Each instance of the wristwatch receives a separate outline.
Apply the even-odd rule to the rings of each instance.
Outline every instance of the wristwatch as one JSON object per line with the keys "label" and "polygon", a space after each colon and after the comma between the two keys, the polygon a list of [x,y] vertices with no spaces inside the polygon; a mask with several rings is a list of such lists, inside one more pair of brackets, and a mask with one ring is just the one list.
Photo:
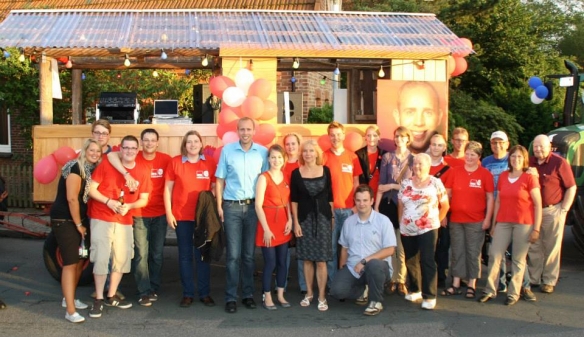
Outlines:
{"label": "wristwatch", "polygon": [[365,266],[367,263],[366,259],[362,259],[360,262],[361,264]]}

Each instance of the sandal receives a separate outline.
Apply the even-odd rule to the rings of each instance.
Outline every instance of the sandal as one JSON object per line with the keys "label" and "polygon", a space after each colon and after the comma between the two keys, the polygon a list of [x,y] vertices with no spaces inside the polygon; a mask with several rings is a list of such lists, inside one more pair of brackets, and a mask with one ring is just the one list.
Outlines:
{"label": "sandal", "polygon": [[469,287],[468,286],[465,296],[465,298],[472,299],[476,298],[476,293],[475,288]]}
{"label": "sandal", "polygon": [[445,289],[441,292],[441,296],[449,296],[458,295],[462,294],[460,287],[456,287],[452,286],[446,289]]}
{"label": "sandal", "polygon": [[319,311],[326,311],[328,310],[328,306],[327,301],[325,298],[322,302],[319,298],[318,301],[318,307],[317,307]]}
{"label": "sandal", "polygon": [[302,307],[306,307],[310,306],[311,303],[313,299],[313,296],[306,296],[306,294],[304,298],[300,303],[300,304]]}

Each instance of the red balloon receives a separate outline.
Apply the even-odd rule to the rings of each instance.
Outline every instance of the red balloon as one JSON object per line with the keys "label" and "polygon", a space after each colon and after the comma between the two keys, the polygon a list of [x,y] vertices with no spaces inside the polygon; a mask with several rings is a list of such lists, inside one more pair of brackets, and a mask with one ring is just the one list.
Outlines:
{"label": "red balloon", "polygon": [[276,117],[277,111],[277,104],[270,100],[265,100],[264,103],[264,111],[260,118],[259,119],[264,121],[268,121]]}
{"label": "red balloon", "polygon": [[362,147],[363,147],[363,136],[356,132],[350,132],[348,133],[347,133],[343,144],[346,149],[350,151],[354,152],[358,150]]}
{"label": "red balloon", "polygon": [[264,112],[264,103],[262,99],[256,96],[248,96],[241,105],[241,112],[243,116],[249,117],[255,120],[260,118]]}
{"label": "red balloon", "polygon": [[58,169],[57,164],[52,154],[43,158],[36,163],[33,170],[33,175],[38,182],[42,184],[46,184],[50,183],[57,177],[58,173]]}
{"label": "red balloon", "polygon": [[219,163],[220,157],[223,147],[224,146],[219,146],[221,147],[216,148],[213,154],[213,157],[216,163]]}
{"label": "red balloon", "polygon": [[59,61],[61,63],[66,63],[70,60],[69,59],[68,57],[60,57],[56,59],[58,60],[56,61]]}
{"label": "red balloon", "polygon": [[272,87],[269,81],[265,79],[258,79],[253,82],[249,88],[248,93],[248,97],[251,96],[256,96],[262,99],[263,100],[267,100],[271,92]]}
{"label": "red balloon", "polygon": [[237,132],[233,131],[228,131],[223,135],[222,140],[223,144],[226,144],[235,142],[239,140],[239,136],[238,136]]}
{"label": "red balloon", "polygon": [[330,138],[327,133],[326,135],[322,135],[318,138],[317,142],[322,151],[324,152],[330,149],[332,146],[330,139]]}
{"label": "red balloon", "polygon": [[237,124],[238,120],[234,120],[229,123],[225,124],[218,124],[217,129],[217,136],[222,139],[225,133],[229,131],[237,131]]}
{"label": "red balloon", "polygon": [[257,126],[256,127],[256,132],[253,138],[253,141],[263,145],[267,146],[274,140],[276,135],[276,131],[274,125],[270,123],[264,123]]}
{"label": "red balloon", "polygon": [[242,118],[241,113],[239,108],[234,108],[227,105],[222,105],[221,110],[219,114],[219,124],[227,124],[233,121],[234,120],[238,120],[241,116]]}
{"label": "red balloon", "polygon": [[466,60],[462,57],[455,57],[455,68],[451,75],[453,76],[457,76],[463,73],[467,70],[468,65]]}
{"label": "red balloon", "polygon": [[77,158],[78,154],[72,148],[67,146],[64,146],[53,152],[53,155],[56,161],[59,165],[64,165],[69,161]]}
{"label": "red balloon", "polygon": [[212,78],[209,83],[209,88],[212,94],[220,98],[222,98],[223,92],[229,87],[233,87],[235,86],[235,82],[233,80],[226,76],[218,76]]}

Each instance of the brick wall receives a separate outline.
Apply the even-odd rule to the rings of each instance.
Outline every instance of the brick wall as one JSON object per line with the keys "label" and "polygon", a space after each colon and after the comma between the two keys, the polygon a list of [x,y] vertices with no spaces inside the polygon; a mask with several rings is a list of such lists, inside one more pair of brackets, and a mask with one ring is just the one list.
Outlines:
{"label": "brick wall", "polygon": [[6,158],[0,157],[0,165],[9,164],[32,164],[32,149],[30,148],[29,139],[26,139],[23,135],[22,128],[15,122],[18,117],[18,113],[14,111],[11,115],[11,143],[12,155],[10,158]]}
{"label": "brick wall", "polygon": [[[309,109],[315,107],[319,107],[326,103],[332,104],[333,92],[331,79],[333,75],[332,73],[311,72],[295,71],[294,76],[296,80],[294,84],[294,89],[291,81],[292,75],[292,71],[288,72],[278,72],[277,77],[277,91],[280,92],[288,91],[301,92],[303,93],[303,119],[305,123],[308,116]],[[328,78],[323,86],[320,82],[324,75]]]}

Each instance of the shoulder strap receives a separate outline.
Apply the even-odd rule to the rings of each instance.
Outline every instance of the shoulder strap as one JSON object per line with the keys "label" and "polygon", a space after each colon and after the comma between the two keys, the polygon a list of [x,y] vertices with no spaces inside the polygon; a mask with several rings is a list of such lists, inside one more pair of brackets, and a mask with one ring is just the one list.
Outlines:
{"label": "shoulder strap", "polygon": [[439,178],[451,167],[447,165],[445,165],[442,169],[435,174],[434,173],[434,177]]}

